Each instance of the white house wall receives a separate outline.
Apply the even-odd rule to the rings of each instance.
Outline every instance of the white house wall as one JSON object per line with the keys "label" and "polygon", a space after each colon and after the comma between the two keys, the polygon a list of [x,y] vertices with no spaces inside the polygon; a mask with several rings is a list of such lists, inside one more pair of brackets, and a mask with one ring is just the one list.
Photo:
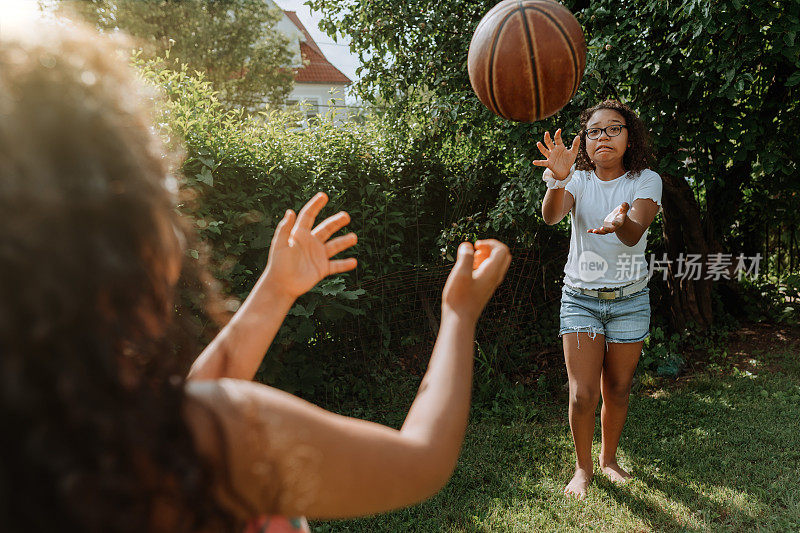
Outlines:
{"label": "white house wall", "polygon": [[291,47],[293,55],[292,64],[293,67],[298,67],[302,66],[302,60],[299,43],[301,41],[305,42],[305,37],[295,25],[291,21],[284,13],[282,19],[273,27],[289,37],[291,41],[290,47]]}
{"label": "white house wall", "polygon": [[344,106],[345,104],[344,93],[345,85],[312,84],[296,83],[293,90],[288,97],[288,101],[299,102],[307,102],[317,104],[320,115],[325,115],[332,109],[334,109],[337,123],[347,119],[347,110]]}

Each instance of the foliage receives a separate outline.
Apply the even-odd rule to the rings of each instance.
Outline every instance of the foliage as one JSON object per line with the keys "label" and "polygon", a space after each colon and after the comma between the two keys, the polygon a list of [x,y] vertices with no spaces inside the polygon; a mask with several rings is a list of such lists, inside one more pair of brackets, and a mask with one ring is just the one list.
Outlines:
{"label": "foliage", "polygon": [[[574,133],[578,110],[614,92],[634,103],[657,131],[660,151],[671,149],[691,159],[681,172],[696,172],[711,140],[691,133],[700,125],[730,136],[716,149],[723,159],[703,159],[710,176],[692,175],[699,197],[708,199],[716,169],[727,172],[737,164],[735,147],[745,142],[787,154],[798,148],[785,140],[741,138],[742,129],[726,133],[727,115],[714,116],[699,99],[688,109],[662,107],[697,96],[654,75],[664,69],[672,80],[686,74],[670,49],[651,54],[630,28],[647,29],[624,17],[644,9],[652,19],[664,22],[666,2],[643,2],[612,9],[602,0],[578,13],[590,43],[589,67],[579,94],[560,115],[538,124],[513,124],[496,118],[478,103],[466,79],[465,59],[472,28],[489,4],[467,0],[445,3],[419,0],[398,5],[377,1],[342,3],[312,0],[312,6],[328,14],[328,31],[348,31],[366,61],[362,91],[372,90],[387,106],[380,117],[337,128],[326,118],[305,129],[291,129],[293,117],[275,111],[252,117],[225,111],[207,83],[183,70],[141,65],[146,75],[166,90],[171,100],[164,113],[165,134],[186,139],[185,187],[196,192],[199,200],[183,207],[210,245],[218,276],[232,295],[243,299],[263,268],[273,228],[286,207],[298,208],[316,190],[326,190],[332,200],[327,215],[343,208],[352,214],[351,228],[359,234],[357,272],[332,279],[305,296],[291,312],[260,372],[261,378],[291,391],[320,397],[338,386],[369,395],[377,388],[375,367],[405,368],[406,358],[429,355],[427,324],[419,304],[419,292],[412,294],[390,275],[412,270],[422,276],[443,270],[459,240],[494,236],[515,247],[539,250],[544,261],[565,252],[566,222],[554,228],[544,226],[538,215],[543,189],[531,161],[539,157],[535,144],[544,129],[562,125]],[[523,348],[516,350],[481,338],[477,372],[508,380],[528,358],[531,341],[553,337],[553,323],[539,319],[510,336]],[[775,109],[771,101],[759,100],[734,80],[722,90],[709,69],[701,90],[720,105],[735,103],[744,118],[757,107]],[[644,366],[665,375],[680,371],[682,348],[671,331],[647,343]],[[679,7],[690,3],[669,3],[681,25],[668,23],[664,42],[655,38],[651,48],[687,39],[685,27],[716,29],[715,11],[684,19]],[[792,24],[792,12],[770,20],[771,4],[758,13],[765,25],[740,38],[741,46],[752,47],[758,38],[773,42],[775,25]],[[741,225],[757,214],[763,191],[744,179],[739,206],[732,210]],[[687,61],[695,68],[716,69],[707,55],[716,53],[716,41],[703,40],[710,49],[686,44]],[[786,64],[768,45],[753,83]],[[541,270],[545,298],[532,300],[533,306],[548,304],[546,288],[560,276],[561,263]],[[415,281],[417,290],[429,296],[434,314],[441,283],[431,274],[428,285]],[[336,348],[364,340],[364,331],[379,335],[379,342],[351,351]],[[779,130],[798,108],[791,101],[772,123]],[[420,323],[405,329],[397,327],[398,318],[413,312]],[[784,171],[761,178],[773,185],[787,181]],[[663,157],[661,172],[673,172],[674,156]],[[652,245],[660,246],[658,226],[651,228]],[[787,80],[782,86],[790,98],[797,90]],[[750,159],[749,176],[764,166]],[[724,15],[729,1],[712,6]],[[486,389],[481,396],[489,399],[499,393]],[[632,79],[652,85],[641,89]],[[743,73],[753,65],[741,63]]]}
{"label": "foliage", "polygon": [[663,328],[656,326],[651,329],[651,335],[644,342],[642,355],[640,361],[640,368],[648,370],[653,370],[659,375],[676,377],[684,364],[684,359],[681,355],[681,335],[674,333],[667,337]]}
{"label": "foliage", "polygon": [[[459,187],[465,192],[452,233],[498,231],[520,244],[541,225],[538,215],[543,190],[531,161],[540,157],[535,145],[545,131],[561,126],[569,136],[577,132],[577,111],[609,96],[621,99],[635,109],[651,129],[658,157],[655,168],[665,180],[665,196],[674,215],[671,226],[658,217],[650,232],[650,251],[662,252],[668,238],[682,247],[690,237],[693,249],[679,248],[676,252],[741,252],[751,256],[763,248],[765,222],[798,225],[800,214],[793,206],[800,188],[796,162],[800,159],[800,145],[794,141],[794,126],[800,119],[800,0],[717,1],[686,0],[621,2],[615,0],[565,1],[585,30],[588,47],[586,74],[576,97],[555,117],[533,124],[509,123],[491,114],[472,93],[465,64],[472,33],[483,15],[495,4],[495,0],[413,0],[398,6],[385,0],[310,0],[310,5],[325,15],[324,29],[332,36],[347,35],[362,61],[359,91],[364,99],[380,99],[387,103],[386,117],[401,130],[403,124],[433,132],[432,146],[445,160],[469,169]],[[694,301],[695,295],[685,294],[679,301]],[[691,291],[690,284],[681,284],[682,290]]]}
{"label": "foliage", "polygon": [[747,320],[754,322],[773,322],[796,323],[800,313],[800,277],[797,273],[780,279],[761,278],[757,279],[746,279],[741,283],[742,309],[746,314]]}
{"label": "foliage", "polygon": [[262,0],[218,0],[211,2],[200,0],[92,0],[88,1],[60,0],[72,7],[102,30],[123,30],[141,41],[149,57],[159,57],[166,53],[192,69],[203,73],[219,93],[219,98],[228,105],[247,108],[260,107],[265,101],[276,105],[283,102],[293,87],[293,75],[291,69],[293,58],[288,37],[273,27],[282,17],[281,11],[270,3]]}
{"label": "foliage", "polygon": [[500,187],[506,193],[517,185],[514,174],[530,178],[530,159],[539,157],[534,145],[543,130],[558,125],[575,134],[577,111],[607,96],[616,96],[633,105],[651,127],[660,158],[656,170],[666,174],[691,177],[695,186],[719,197],[720,229],[726,229],[739,213],[724,202],[733,199],[737,208],[755,182],[760,190],[783,191],[778,200],[789,201],[790,192],[799,189],[796,164],[800,148],[790,134],[800,115],[800,38],[800,2],[722,0],[714,3],[696,0],[624,2],[600,0],[589,3],[567,1],[587,35],[588,53],[586,73],[577,97],[555,118],[534,125],[510,123],[497,118],[480,104],[470,88],[465,63],[473,29],[495,0],[458,0],[451,2],[416,0],[397,5],[387,1],[363,0],[344,3],[333,0],[311,0],[310,6],[326,15],[322,27],[332,36],[347,34],[362,62],[359,90],[365,99],[381,98],[394,103],[391,110],[399,119],[426,120],[432,128],[442,131],[444,146],[475,143],[486,159],[515,169]]}
{"label": "foliage", "polygon": [[[183,138],[186,155],[182,168],[182,188],[195,199],[180,206],[181,212],[192,218],[208,249],[187,251],[194,258],[206,253],[225,292],[233,297],[232,308],[246,296],[264,268],[274,228],[286,208],[299,209],[317,190],[326,190],[331,200],[322,217],[344,209],[352,215],[350,227],[360,238],[354,253],[360,262],[357,271],[326,280],[302,297],[290,312],[258,374],[262,380],[319,400],[338,388],[369,395],[381,387],[374,371],[376,365],[418,373],[426,367],[438,318],[439,299],[456,245],[461,239],[488,236],[475,230],[453,232],[456,207],[451,200],[476,169],[459,165],[460,158],[444,159],[430,149],[425,131],[416,136],[400,135],[378,120],[334,126],[331,116],[312,122],[312,128],[293,128],[302,117],[275,111],[252,116],[224,109],[208,81],[171,61],[153,61],[137,57],[136,62],[143,76],[166,93],[166,102],[159,114],[160,131],[174,143]],[[537,372],[527,360],[531,344],[555,338],[552,320],[529,320],[517,315],[506,335],[497,335],[498,327],[507,332],[509,306],[497,303],[478,332],[482,345],[498,355],[485,365],[488,373]],[[535,257],[536,264],[543,263],[541,277],[552,279],[562,265],[553,259]],[[554,300],[537,289],[535,297],[526,295],[525,301]],[[553,232],[537,231],[529,236],[532,244]],[[500,226],[491,236],[507,236],[514,231]],[[522,290],[535,280],[528,274],[520,279]],[[491,345],[501,339],[503,348]]]}

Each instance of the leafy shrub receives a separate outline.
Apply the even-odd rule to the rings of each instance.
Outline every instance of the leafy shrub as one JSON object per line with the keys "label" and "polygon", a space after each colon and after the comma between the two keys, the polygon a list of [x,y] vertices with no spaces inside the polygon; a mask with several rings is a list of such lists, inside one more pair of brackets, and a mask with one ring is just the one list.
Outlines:
{"label": "leafy shrub", "polygon": [[677,376],[685,361],[681,354],[681,335],[674,333],[668,336],[662,327],[656,326],[651,329],[651,334],[644,342],[642,356],[640,362],[640,366],[644,369],[655,371],[658,375],[669,376]]}
{"label": "leafy shrub", "polygon": [[[174,144],[181,140],[185,154],[179,179],[182,188],[195,198],[178,207],[182,214],[191,218],[208,249],[187,251],[194,259],[207,254],[214,274],[234,302],[244,300],[265,266],[274,228],[287,208],[299,209],[317,190],[325,191],[331,198],[321,217],[346,209],[351,215],[350,227],[360,238],[354,253],[360,261],[357,271],[326,279],[293,306],[258,374],[258,378],[289,391],[318,399],[338,385],[358,394],[377,385],[371,373],[375,368],[408,368],[417,373],[425,368],[436,331],[430,324],[438,322],[439,298],[455,247],[462,239],[491,236],[514,243],[516,230],[498,226],[497,232],[478,224],[463,213],[490,205],[500,192],[484,182],[501,183],[473,164],[463,164],[472,152],[446,158],[434,151],[423,132],[402,134],[376,120],[335,126],[330,116],[313,121],[310,128],[296,128],[297,116],[276,109],[256,117],[225,110],[204,78],[164,62],[135,59],[143,77],[164,90],[166,101],[159,112],[160,133]],[[505,358],[500,370],[513,370],[524,353]],[[546,336],[533,322],[526,335]],[[527,222],[527,229],[536,228],[536,220]]]}
{"label": "leafy shrub", "polygon": [[753,322],[796,322],[800,312],[800,274],[791,274],[779,279],[764,276],[752,279],[748,278],[743,278],[738,287],[741,300],[740,312],[744,312],[746,320]]}
{"label": "leafy shrub", "polygon": [[[508,278],[479,324],[478,372],[490,380],[507,381],[523,374],[534,375],[563,362],[549,350],[550,363],[532,359],[535,347],[556,345],[560,283],[568,239],[568,222],[549,228],[538,216],[543,190],[527,158],[502,156],[503,147],[464,135],[446,141],[419,123],[400,124],[378,118],[335,126],[331,116],[312,121],[310,128],[299,128],[297,114],[274,110],[252,117],[223,108],[208,82],[183,67],[134,59],[144,78],[162,89],[167,99],[159,111],[158,125],[163,136],[186,151],[179,183],[195,198],[177,207],[192,220],[208,248],[186,252],[195,259],[205,254],[225,292],[233,298],[232,307],[245,298],[264,269],[274,228],[287,208],[299,209],[319,189],[328,193],[330,201],[321,217],[346,209],[351,215],[350,227],[360,238],[354,253],[360,261],[356,271],[327,279],[301,298],[290,311],[257,375],[261,380],[328,405],[336,395],[347,392],[353,398],[369,399],[391,390],[381,378],[402,370],[418,377],[426,366],[437,328],[440,295],[456,246],[461,240],[494,237],[511,244],[515,258]],[[667,376],[676,374],[682,363],[674,338],[657,327],[645,348],[644,364]],[[498,394],[491,384],[476,392],[486,399]]]}

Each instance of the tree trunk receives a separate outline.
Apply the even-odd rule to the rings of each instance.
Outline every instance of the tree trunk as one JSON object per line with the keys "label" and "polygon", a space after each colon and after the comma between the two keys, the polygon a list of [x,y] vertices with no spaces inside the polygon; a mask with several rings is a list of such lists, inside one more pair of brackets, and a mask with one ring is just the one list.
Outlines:
{"label": "tree trunk", "polygon": [[670,323],[678,331],[684,329],[692,321],[705,330],[713,324],[711,289],[712,281],[704,279],[706,269],[702,267],[700,279],[691,279],[687,276],[678,277],[677,260],[680,253],[701,255],[701,263],[705,265],[710,247],[705,235],[700,209],[690,186],[685,179],[662,174],[663,188],[662,200],[664,221],[663,227],[667,256],[670,261],[667,282],[671,300],[670,311]]}

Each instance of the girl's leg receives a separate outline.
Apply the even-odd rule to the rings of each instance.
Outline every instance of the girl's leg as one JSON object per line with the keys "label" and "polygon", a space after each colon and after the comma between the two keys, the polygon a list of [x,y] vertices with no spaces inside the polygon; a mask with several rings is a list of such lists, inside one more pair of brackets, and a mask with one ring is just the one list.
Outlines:
{"label": "girl's leg", "polygon": [[623,481],[631,477],[629,473],[619,467],[616,457],[617,448],[628,411],[629,395],[634,372],[638,363],[642,351],[643,341],[632,343],[617,343],[609,342],[602,369],[601,388],[603,402],[601,412],[601,419],[602,441],[599,462],[601,471],[613,481]]}
{"label": "girl's leg", "polygon": [[574,476],[564,490],[567,495],[583,497],[593,474],[593,462],[591,456],[591,448],[595,424],[595,413],[600,394],[600,380],[605,348],[605,336],[601,334],[590,335],[585,332],[564,333],[562,338],[569,381],[569,418],[576,454],[576,468]]}

